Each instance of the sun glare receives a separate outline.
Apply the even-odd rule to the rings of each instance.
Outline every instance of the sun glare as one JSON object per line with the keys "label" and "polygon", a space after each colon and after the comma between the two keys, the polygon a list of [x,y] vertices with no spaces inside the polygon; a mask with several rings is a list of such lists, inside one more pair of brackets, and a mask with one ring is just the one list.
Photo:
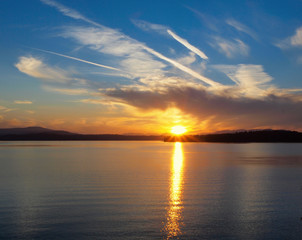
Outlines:
{"label": "sun glare", "polygon": [[181,125],[176,125],[178,126],[173,126],[171,129],[171,133],[175,135],[181,135],[187,132],[187,128]]}

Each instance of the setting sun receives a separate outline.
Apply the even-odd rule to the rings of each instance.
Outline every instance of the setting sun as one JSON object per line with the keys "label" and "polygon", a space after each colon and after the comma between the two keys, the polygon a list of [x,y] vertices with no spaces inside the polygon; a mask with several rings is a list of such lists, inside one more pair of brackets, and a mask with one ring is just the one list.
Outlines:
{"label": "setting sun", "polygon": [[185,133],[186,131],[187,133],[187,128],[181,125],[176,125],[178,126],[173,126],[171,129],[171,133],[177,135],[181,135]]}

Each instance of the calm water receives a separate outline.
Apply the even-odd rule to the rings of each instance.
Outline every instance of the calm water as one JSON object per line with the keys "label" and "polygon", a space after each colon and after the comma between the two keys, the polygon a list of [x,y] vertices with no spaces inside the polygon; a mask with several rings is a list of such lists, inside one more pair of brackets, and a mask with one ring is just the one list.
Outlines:
{"label": "calm water", "polygon": [[0,239],[191,239],[302,239],[302,154],[302,144],[223,144],[189,143],[137,142],[0,142]]}

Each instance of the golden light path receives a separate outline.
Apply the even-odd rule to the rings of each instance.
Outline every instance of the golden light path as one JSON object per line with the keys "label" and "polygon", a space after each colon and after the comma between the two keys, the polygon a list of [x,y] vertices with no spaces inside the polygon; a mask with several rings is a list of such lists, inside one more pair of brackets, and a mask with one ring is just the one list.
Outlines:
{"label": "golden light path", "polygon": [[169,239],[178,236],[181,232],[180,224],[182,216],[182,211],[183,207],[182,203],[183,181],[183,163],[184,159],[183,155],[182,142],[175,142],[174,148],[173,161],[172,169],[171,170],[170,187],[169,206],[167,214],[167,221],[165,226],[165,230],[167,234],[167,239]]}

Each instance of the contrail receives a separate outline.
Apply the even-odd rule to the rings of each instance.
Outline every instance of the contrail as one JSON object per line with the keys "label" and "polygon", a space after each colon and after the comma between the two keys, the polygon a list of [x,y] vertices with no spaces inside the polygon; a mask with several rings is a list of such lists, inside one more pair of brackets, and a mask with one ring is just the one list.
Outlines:
{"label": "contrail", "polygon": [[121,70],[120,69],[109,66],[104,65],[96,63],[81,59],[66,55],[50,51],[41,49],[33,48],[34,49],[44,52],[52,54],[63,57],[71,59],[82,62],[93,65],[104,68],[113,70],[118,71],[123,71]]}
{"label": "contrail", "polygon": [[148,47],[144,47],[145,50],[157,57],[161,59],[170,63],[179,69],[202,81],[209,85],[213,87],[219,87],[222,85],[210,79],[203,76],[189,68],[163,55]]}
{"label": "contrail", "polygon": [[200,56],[201,58],[207,60],[208,58],[205,53],[204,53],[194,46],[190,44],[187,40],[182,38],[168,29],[167,31],[169,35],[170,35],[177,41],[193,52]]}

